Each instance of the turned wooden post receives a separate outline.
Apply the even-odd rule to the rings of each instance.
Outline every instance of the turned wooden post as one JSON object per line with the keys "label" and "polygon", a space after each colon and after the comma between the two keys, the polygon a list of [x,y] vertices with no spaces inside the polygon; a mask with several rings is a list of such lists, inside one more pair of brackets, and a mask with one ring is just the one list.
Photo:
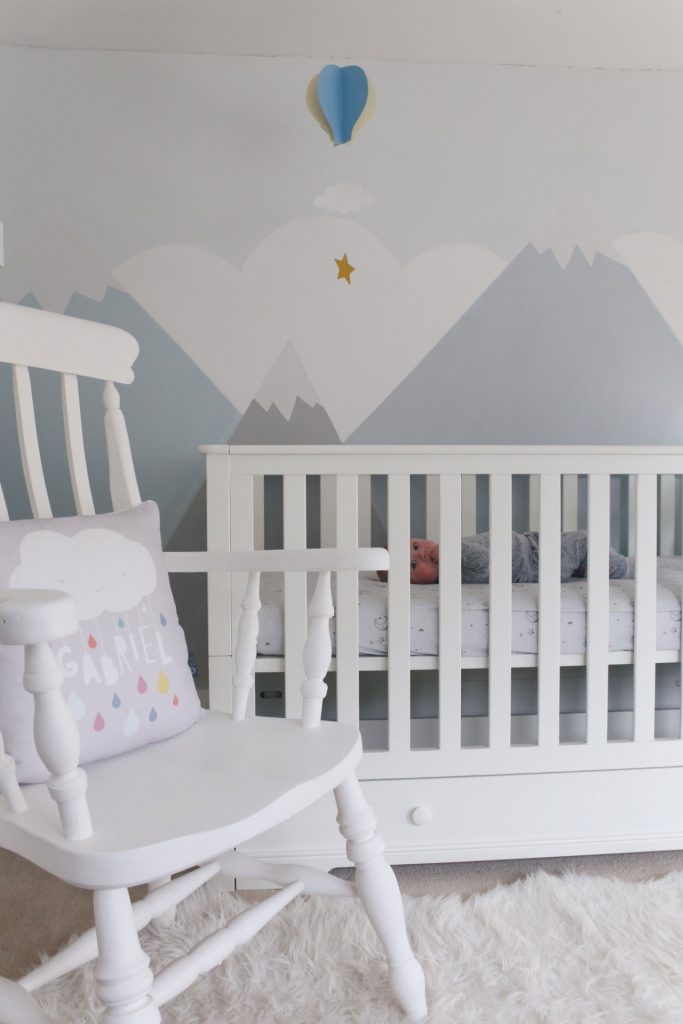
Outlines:
{"label": "turned wooden post", "polygon": [[104,420],[106,444],[109,468],[110,491],[114,510],[132,507],[140,504],[141,498],[137,482],[129,439],[125,420],[120,408],[120,396],[113,382],[109,381],[104,384],[103,399],[105,409]]}
{"label": "turned wooden post", "polygon": [[331,591],[331,573],[327,571],[318,574],[315,590],[309,608],[309,620],[308,633],[303,656],[305,675],[305,680],[302,686],[303,702],[303,716],[302,723],[305,728],[315,728],[320,724],[323,700],[327,693],[328,687],[323,680],[329,668],[332,652],[329,621],[334,614]]}
{"label": "turned wooden post", "polygon": [[250,691],[254,680],[255,664],[257,653],[257,643],[259,627],[258,615],[261,605],[259,592],[260,580],[260,572],[251,572],[241,605],[242,611],[238,626],[238,633],[234,656],[235,672],[233,684],[233,719],[237,721],[244,720]]}
{"label": "turned wooden post", "polygon": [[346,839],[347,855],[356,867],[355,879],[356,889],[370,921],[384,947],[388,963],[390,985],[395,996],[411,1021],[424,1021],[427,1015],[424,973],[413,953],[408,939],[401,895],[396,877],[384,856],[385,846],[378,832],[376,818],[366,800],[356,776],[352,774],[335,791],[338,813],[337,819],[341,833]]}
{"label": "turned wooden post", "polygon": [[92,835],[92,825],[86,797],[87,775],[79,766],[80,744],[78,729],[65,701],[61,689],[63,676],[50,645],[46,642],[26,645],[25,653],[24,688],[35,697],[34,738],[39,756],[51,774],[48,784],[49,793],[57,803],[65,837],[69,839],[85,839]]}
{"label": "turned wooden post", "polygon": [[97,995],[106,1008],[103,1019],[104,1024],[160,1024],[161,1017],[152,995],[153,975],[149,965],[149,959],[140,946],[129,894],[126,889],[96,890],[93,895],[98,954],[95,978]]}

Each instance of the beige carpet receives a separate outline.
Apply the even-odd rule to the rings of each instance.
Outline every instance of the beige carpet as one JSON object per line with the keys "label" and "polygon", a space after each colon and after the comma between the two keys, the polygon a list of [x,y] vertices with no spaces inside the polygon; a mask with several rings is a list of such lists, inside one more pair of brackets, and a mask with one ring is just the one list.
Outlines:
{"label": "beige carpet", "polygon": [[[54,952],[72,936],[92,925],[91,897],[89,893],[77,890],[56,881],[42,871],[0,850],[0,975],[11,978],[19,977],[33,966],[40,951]],[[621,879],[634,881],[660,877],[674,870],[683,870],[683,852],[660,853],[452,864],[400,866],[396,869],[403,892],[414,895],[456,893],[464,898],[490,890],[499,884],[508,885],[540,869],[557,875],[569,869],[585,874],[612,875]]]}

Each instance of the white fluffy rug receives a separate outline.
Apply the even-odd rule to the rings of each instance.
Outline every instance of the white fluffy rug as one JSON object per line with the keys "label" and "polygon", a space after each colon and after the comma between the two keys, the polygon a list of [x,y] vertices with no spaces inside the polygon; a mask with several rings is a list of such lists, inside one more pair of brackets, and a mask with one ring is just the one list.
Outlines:
{"label": "white fluffy rug", "polygon": [[[457,896],[406,897],[406,909],[414,948],[426,971],[431,1024],[679,1024],[683,1019],[683,872],[638,884],[573,874],[557,877],[542,873],[462,902]],[[380,947],[356,899],[299,898],[245,947],[161,1011],[164,1024],[396,1024],[403,1019],[388,990]],[[248,900],[229,892],[217,880],[185,902],[172,928],[150,927],[142,936],[154,968],[163,965],[242,908]],[[41,992],[40,1004],[58,1020],[75,1024],[92,1024],[99,1019],[91,972],[88,968]]]}

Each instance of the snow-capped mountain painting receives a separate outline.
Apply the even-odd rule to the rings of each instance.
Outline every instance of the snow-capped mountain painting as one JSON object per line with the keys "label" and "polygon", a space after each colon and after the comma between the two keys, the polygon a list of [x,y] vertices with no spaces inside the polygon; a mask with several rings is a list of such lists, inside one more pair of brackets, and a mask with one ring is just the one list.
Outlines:
{"label": "snow-capped mountain painting", "polygon": [[528,244],[420,363],[348,438],[351,443],[565,443],[569,444],[622,443],[683,443],[683,346],[628,267],[597,252],[591,265],[577,248],[564,269],[550,249],[543,252]]}
{"label": "snow-capped mountain painting", "polygon": [[340,442],[339,436],[327,412],[320,403],[303,364],[292,343],[288,341],[251,401],[230,440],[237,444],[333,444]]}
{"label": "snow-capped mountain painting", "polygon": [[58,214],[53,213],[39,224],[19,245],[13,246],[11,237],[7,242],[7,257],[1,280],[1,294],[4,301],[19,303],[30,293],[41,308],[55,312],[64,312],[73,294],[77,293],[97,301],[102,300],[108,286],[114,283],[107,267],[97,251],[75,230],[70,227]]}

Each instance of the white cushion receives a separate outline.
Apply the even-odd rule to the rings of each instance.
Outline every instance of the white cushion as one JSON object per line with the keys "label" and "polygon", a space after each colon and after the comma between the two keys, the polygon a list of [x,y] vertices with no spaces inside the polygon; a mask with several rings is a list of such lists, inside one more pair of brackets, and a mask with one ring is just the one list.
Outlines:
{"label": "white cushion", "polygon": [[[77,633],[51,643],[65,676],[62,693],[80,728],[82,765],[175,735],[196,722],[201,710],[189,667],[186,642],[178,620],[161,547],[158,507],[151,501],[128,510],[95,516],[0,522],[0,587],[63,590],[75,599],[80,626]],[[48,774],[35,749],[32,733],[33,699],[22,686],[23,648],[0,645],[0,729],[8,752],[16,759],[19,782],[42,782]]]}

